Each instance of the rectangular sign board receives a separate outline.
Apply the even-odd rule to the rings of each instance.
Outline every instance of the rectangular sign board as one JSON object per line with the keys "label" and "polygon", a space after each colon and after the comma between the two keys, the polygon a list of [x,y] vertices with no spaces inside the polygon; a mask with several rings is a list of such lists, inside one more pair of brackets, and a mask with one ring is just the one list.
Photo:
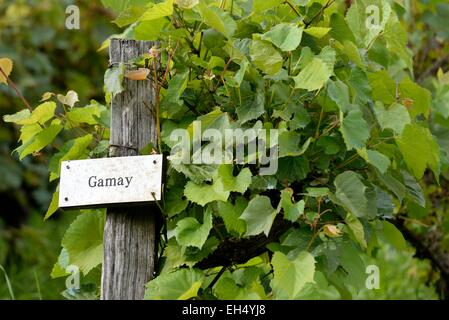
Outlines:
{"label": "rectangular sign board", "polygon": [[95,207],[114,205],[129,203],[141,204],[161,199],[162,171],[162,155],[149,155],[147,156],[121,157],[68,161],[63,161],[61,165],[60,183],[59,190],[59,208],[72,208]]}

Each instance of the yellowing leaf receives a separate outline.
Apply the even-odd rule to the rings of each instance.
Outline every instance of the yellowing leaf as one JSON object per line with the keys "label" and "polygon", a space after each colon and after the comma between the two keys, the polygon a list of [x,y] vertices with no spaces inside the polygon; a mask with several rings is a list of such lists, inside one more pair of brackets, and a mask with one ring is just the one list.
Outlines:
{"label": "yellowing leaf", "polygon": [[8,84],[7,79],[4,75],[8,76],[11,74],[13,67],[13,62],[11,59],[7,58],[1,58],[0,61],[0,67],[2,71],[1,73],[0,71],[0,83],[3,83]]}
{"label": "yellowing leaf", "polygon": [[175,2],[178,6],[179,8],[184,9],[191,9],[197,5],[198,3],[199,5],[199,0],[175,0]]}
{"label": "yellowing leaf", "polygon": [[340,230],[334,225],[333,225],[328,224],[323,227],[323,232],[329,237],[333,238],[340,237],[341,235],[341,230]]}
{"label": "yellowing leaf", "polygon": [[[14,122],[20,125],[30,125],[38,123],[42,125],[54,117],[56,106],[55,102],[45,102],[36,107],[30,115],[29,110],[26,109],[14,115],[9,117],[8,120],[10,122]],[[25,116],[28,114],[27,118]]]}
{"label": "yellowing leaf", "polygon": [[43,94],[41,99],[40,102],[43,102],[49,99],[54,95],[55,95],[55,94],[51,92],[47,92]]}
{"label": "yellowing leaf", "polygon": [[28,109],[24,109],[12,115],[4,115],[3,118],[4,122],[7,122],[18,123],[18,122],[29,118],[31,114],[29,110]]}
{"label": "yellowing leaf", "polygon": [[74,105],[74,104],[79,101],[78,96],[78,95],[75,91],[71,90],[69,91],[68,91],[66,95],[59,94],[57,95],[57,99],[63,104],[71,107],[72,109]]}

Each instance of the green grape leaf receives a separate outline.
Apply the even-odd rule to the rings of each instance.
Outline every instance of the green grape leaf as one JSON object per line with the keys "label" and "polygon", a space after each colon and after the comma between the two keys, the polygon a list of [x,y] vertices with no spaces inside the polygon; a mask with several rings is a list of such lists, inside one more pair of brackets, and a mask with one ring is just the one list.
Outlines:
{"label": "green grape leaf", "polygon": [[271,9],[285,2],[282,0],[254,0],[253,3],[253,9],[252,7],[253,12],[258,13]]}
{"label": "green grape leaf", "polygon": [[264,106],[265,102],[265,96],[263,90],[257,88],[254,90],[248,86],[243,86],[240,88],[241,92],[241,102],[238,106],[236,110],[240,123],[243,124],[251,120],[257,119],[259,117],[266,111]]}
{"label": "green grape leaf", "polygon": [[292,196],[293,198],[293,189],[289,188],[285,189],[281,191],[281,196],[280,205],[284,212],[284,218],[289,221],[294,222],[304,213],[305,204],[304,200],[301,200],[296,203],[293,203]]}
{"label": "green grape leaf", "polygon": [[307,282],[314,282],[315,264],[315,259],[311,254],[305,251],[301,251],[296,257],[290,258],[281,252],[277,250],[274,254],[271,262],[274,270],[274,274],[271,285],[275,299],[294,299],[301,291]]}
{"label": "green grape leaf", "polygon": [[307,150],[309,148],[310,144],[313,140],[310,136],[304,143],[301,147],[299,147],[300,139],[300,134],[295,131],[283,131],[279,136],[279,158],[290,156],[294,157],[303,155]]}
{"label": "green grape leaf", "polygon": [[20,133],[20,135],[19,142],[20,140],[24,146],[27,142],[28,142],[40,132],[44,129],[43,128],[40,124],[35,123],[37,124],[25,125],[20,128],[21,135]]}
{"label": "green grape leaf", "polygon": [[404,127],[411,122],[410,116],[405,106],[397,103],[393,103],[389,108],[385,108],[381,102],[376,102],[374,109],[376,117],[382,129],[391,129],[397,134],[401,135]]}
{"label": "green grape leaf", "polygon": [[386,242],[390,244],[396,249],[401,251],[406,249],[407,245],[405,240],[402,234],[393,224],[385,220],[377,223],[379,227],[376,230],[376,236]]}
{"label": "green grape leaf", "polygon": [[251,179],[252,175],[250,169],[246,168],[242,169],[240,173],[235,177],[233,175],[233,171],[234,165],[221,165],[218,170],[217,174],[216,183],[221,185],[218,190],[223,190],[226,192],[238,192],[243,194],[248,188],[251,183]]}
{"label": "green grape leaf", "polygon": [[306,178],[310,171],[310,167],[308,159],[304,156],[299,157],[288,157],[280,158],[278,165],[278,170],[276,174],[277,178],[281,181],[285,181],[285,180],[293,182],[294,181],[300,181]]}
{"label": "green grape leaf", "polygon": [[358,110],[352,110],[343,118],[340,129],[341,132],[348,150],[355,149],[359,149],[365,147],[366,143],[370,137],[370,133],[368,125],[363,116],[362,112]]}
{"label": "green grape leaf", "polygon": [[24,144],[15,150],[19,153],[19,159],[21,160],[28,155],[32,153],[39,152],[48,145],[53,142],[53,141],[63,128],[59,120],[54,120],[50,126],[46,128],[41,131],[35,136]]}
{"label": "green grape leaf", "polygon": [[375,73],[368,73],[368,77],[369,83],[372,89],[372,97],[375,101],[379,101],[385,104],[385,105],[389,105],[393,104],[396,100],[396,90],[397,86],[394,80],[390,76],[387,71],[383,70]]}
{"label": "green grape leaf", "polygon": [[364,185],[360,176],[356,173],[352,171],[345,171],[336,177],[334,183],[336,190],[335,195],[339,202],[352,214],[357,217],[375,216],[375,204],[374,206],[368,194],[368,187]]}
{"label": "green grape leaf", "polygon": [[228,12],[226,12],[214,6],[209,6],[202,2],[201,1],[198,7],[203,20],[206,24],[222,34],[228,39],[232,37],[237,28],[237,24],[234,19],[230,16]]}
{"label": "green grape leaf", "polygon": [[184,194],[187,198],[189,200],[198,204],[202,206],[206,205],[208,203],[218,200],[223,201],[227,201],[230,193],[229,191],[225,191],[222,184],[214,182],[213,184],[197,184],[189,180],[186,185],[184,190]]}
{"label": "green grape leaf", "polygon": [[283,51],[292,51],[296,49],[299,45],[302,37],[303,29],[298,27],[294,24],[285,23],[281,23],[276,25],[267,32],[262,35],[262,40],[270,41],[270,42]]}
{"label": "green grape leaf", "polygon": [[152,4],[151,6],[151,2],[149,7],[143,14],[139,20],[142,21],[151,21],[155,20],[172,15],[173,11],[173,6],[174,0],[165,0],[165,1],[158,3]]}
{"label": "green grape leaf", "polygon": [[89,152],[88,147],[92,143],[93,139],[93,134],[88,134],[81,137],[66,142],[59,152],[54,155],[50,161],[49,167],[50,173],[50,177],[49,181],[53,181],[60,177],[60,165],[62,161],[84,159],[88,157]]}
{"label": "green grape leaf", "polygon": [[420,86],[412,81],[408,78],[407,78],[400,82],[399,87],[400,97],[403,99],[408,99],[412,101],[412,105],[409,109],[410,117],[414,118],[418,115],[423,114],[427,119],[430,113],[431,99],[432,99],[431,94],[428,90]]}
{"label": "green grape leaf", "polygon": [[421,179],[427,166],[428,166],[432,169],[436,176],[438,176],[440,171],[440,147],[428,129],[415,124],[407,124],[404,129],[401,136],[396,139],[397,144],[406,164],[416,178]]}
{"label": "green grape leaf", "polygon": [[66,277],[71,274],[65,271],[68,266],[69,264],[69,258],[67,250],[64,248],[62,248],[59,256],[57,261],[54,265],[51,272],[50,277],[53,279],[62,277]]}
{"label": "green grape leaf", "polygon": [[147,300],[187,300],[196,297],[204,279],[204,275],[201,271],[194,269],[180,269],[173,272],[161,274],[146,285],[145,298]]}
{"label": "green grape leaf", "polygon": [[184,109],[183,102],[181,96],[186,88],[188,81],[188,72],[184,72],[177,74],[169,80],[168,85],[169,85],[167,90],[165,93],[161,102],[161,113],[163,117],[170,118],[176,118]]}
{"label": "green grape leaf", "polygon": [[[27,109],[27,112],[23,110],[15,115],[8,117],[5,116],[5,122],[13,122],[19,125],[27,125],[38,124],[42,125],[46,123],[46,122],[54,117],[56,107],[56,103],[52,102],[44,102],[34,109],[31,114]],[[25,117],[26,113],[30,116]],[[6,121],[8,120],[14,120],[12,121]]]}
{"label": "green grape leaf", "polygon": [[91,210],[91,212],[78,215],[74,222],[68,228],[62,240],[62,245],[67,251],[70,258],[70,264],[78,266],[85,275],[91,270],[103,262],[103,233],[105,221],[105,214],[104,210]]}
{"label": "green grape leaf", "polygon": [[183,190],[182,188],[174,187],[176,188],[172,188],[166,193],[165,198],[165,208],[164,213],[168,215],[168,217],[172,217],[180,213],[186,209],[188,205],[188,200],[184,198],[183,200]]}
{"label": "green grape leaf", "polygon": [[[392,12],[392,9],[388,2],[380,0],[358,0],[352,4],[347,13],[346,20],[348,25],[357,39],[357,42],[362,46],[367,47],[383,32]],[[380,21],[376,21],[378,17]],[[380,13],[377,16],[376,12]]]}
{"label": "green grape leaf", "polygon": [[307,64],[305,68],[294,78],[295,84],[295,88],[301,89],[305,89],[309,91],[312,91],[321,89],[329,79],[333,72],[333,71],[322,59],[316,58],[312,58],[311,62]]}
{"label": "green grape leaf", "polygon": [[335,81],[329,81],[328,83],[327,92],[330,98],[336,103],[339,108],[343,113],[347,113],[355,108],[350,104],[350,98],[348,86],[346,84],[339,80]]}
{"label": "green grape leaf", "polygon": [[362,149],[357,150],[358,154],[370,164],[377,168],[381,173],[381,174],[385,174],[390,166],[390,160],[388,157],[381,153],[375,150],[368,150],[364,148]]}
{"label": "green grape leaf", "polygon": [[304,29],[304,32],[316,38],[322,38],[328,34],[331,29],[332,28],[324,27],[308,27],[310,28]]}
{"label": "green grape leaf", "polygon": [[52,196],[52,199],[45,215],[44,220],[46,220],[49,218],[58,210],[59,206],[59,191],[55,191]]}
{"label": "green grape leaf", "polygon": [[245,220],[247,228],[245,235],[248,236],[257,235],[263,232],[267,237],[278,211],[272,207],[270,200],[267,196],[262,196],[258,195],[249,202],[247,208],[243,212],[240,219]]}
{"label": "green grape leaf", "polygon": [[409,70],[413,70],[413,63],[412,54],[407,45],[408,40],[407,37],[407,32],[397,18],[390,18],[385,26],[385,30],[383,36],[385,40],[389,51],[394,53],[405,62]]}
{"label": "green grape leaf", "polygon": [[250,56],[252,61],[255,66],[263,72],[269,75],[274,75],[280,71],[283,65],[283,59],[280,53],[272,46],[270,42],[266,41],[258,40],[253,40],[250,47]]}
{"label": "green grape leaf", "polygon": [[211,181],[214,176],[215,176],[218,169],[218,165],[203,165],[187,164],[171,162],[171,166],[177,171],[184,174],[188,178],[197,184],[200,184],[205,181]]}
{"label": "green grape leaf", "polygon": [[124,75],[125,71],[125,67],[124,63],[119,63],[118,65],[110,66],[105,73],[104,79],[105,87],[105,91],[108,93],[113,97],[118,94],[124,91],[123,82]]}
{"label": "green grape leaf", "polygon": [[231,233],[235,232],[238,236],[242,236],[246,230],[246,226],[245,221],[241,220],[240,217],[243,212],[248,205],[248,201],[242,197],[238,197],[235,202],[235,205],[230,204],[232,203],[219,201],[218,200],[217,205],[218,215],[223,219],[226,229]]}
{"label": "green grape leaf", "polygon": [[66,116],[69,121],[71,125],[76,126],[83,124],[96,125],[100,124],[100,119],[103,113],[109,113],[107,107],[96,102],[92,102],[90,105],[80,108],[74,108],[67,112]]}
{"label": "green grape leaf", "polygon": [[183,246],[192,246],[201,249],[208,237],[210,231],[212,227],[212,215],[209,209],[206,209],[203,218],[203,224],[200,224],[197,219],[192,217],[188,217],[178,221],[177,225],[174,231],[175,236],[178,243]]}
{"label": "green grape leaf", "polygon": [[116,12],[121,12],[125,10],[129,7],[135,5],[144,5],[148,3],[148,0],[101,0],[104,6],[110,8]]}
{"label": "green grape leaf", "polygon": [[358,218],[353,215],[349,213],[348,213],[345,218],[345,222],[349,229],[353,237],[360,245],[362,249],[366,249],[367,247],[367,242],[365,238],[365,232],[362,224]]}

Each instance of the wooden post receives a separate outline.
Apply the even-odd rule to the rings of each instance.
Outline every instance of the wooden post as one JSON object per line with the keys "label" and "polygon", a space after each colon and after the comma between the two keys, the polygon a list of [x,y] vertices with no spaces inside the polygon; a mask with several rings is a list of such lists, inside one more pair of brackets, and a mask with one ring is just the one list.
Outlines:
{"label": "wooden post", "polygon": [[[158,231],[157,223],[160,213],[156,205],[152,206],[108,208],[104,233],[104,249],[101,300],[140,300],[144,298],[145,285],[153,276],[157,254]],[[136,156],[140,150],[151,142],[157,146],[157,136],[155,110],[150,110],[154,104],[155,98],[155,92],[149,80],[141,81],[129,80],[125,78],[123,82],[125,91],[113,97],[111,105],[110,156]],[[121,62],[125,63],[142,54],[148,53],[154,42],[117,39],[112,39],[110,45],[110,61],[113,66]]]}

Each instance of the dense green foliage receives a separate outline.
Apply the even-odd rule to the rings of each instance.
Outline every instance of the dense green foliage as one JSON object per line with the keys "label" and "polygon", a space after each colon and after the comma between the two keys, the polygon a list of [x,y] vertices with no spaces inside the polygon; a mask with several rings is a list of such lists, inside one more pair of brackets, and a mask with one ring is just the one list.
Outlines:
{"label": "dense green foliage", "polygon": [[[158,276],[147,285],[146,299],[290,299],[435,298],[436,294],[423,283],[438,281],[429,265],[413,262],[411,250],[402,233],[404,225],[418,234],[427,232],[430,225],[445,234],[442,244],[447,246],[447,211],[444,205],[435,206],[432,196],[440,181],[444,181],[449,163],[449,107],[448,103],[449,77],[443,70],[432,70],[432,56],[447,52],[447,28],[443,24],[449,5],[437,1],[421,2],[374,0],[343,1],[261,0],[171,0],[159,1],[137,0],[102,0],[104,5],[118,13],[115,24],[126,29],[119,37],[141,40],[159,40],[158,54],[146,54],[160,100],[157,104],[161,124],[159,149],[168,156],[176,144],[168,138],[175,128],[192,129],[194,120],[201,121],[202,129],[215,128],[224,135],[225,129],[246,128],[276,128],[279,133],[279,167],[275,175],[259,176],[260,164],[249,164],[250,154],[242,164],[176,164],[168,157],[169,166],[162,207],[166,224],[162,230]],[[121,92],[124,66],[120,65],[107,69],[105,76],[106,103],[93,102],[81,107],[73,91],[64,96],[48,94],[32,112],[27,108],[3,119],[19,125],[21,145],[15,150],[21,159],[42,151],[62,135],[69,138],[54,152],[49,163],[50,181],[58,181],[61,160],[106,156],[108,148],[109,104],[111,97]],[[65,292],[66,296],[94,297],[98,293],[99,269],[102,259],[102,233],[105,210],[86,210],[71,224],[62,240],[62,251],[51,275],[56,278],[66,276],[65,268],[71,264],[78,265],[85,276],[81,292]],[[378,265],[381,273],[380,291],[366,289],[368,265]],[[57,190],[44,218],[50,218],[57,210]],[[437,183],[424,190],[421,183],[425,175],[427,183]],[[372,5],[379,10],[379,22],[372,14]],[[159,58],[164,70],[154,70]],[[415,270],[406,277],[396,272],[409,272],[407,268]],[[397,270],[390,264],[401,264],[405,269]],[[426,43],[436,41],[429,50]],[[409,37],[414,45],[407,46]]]}

